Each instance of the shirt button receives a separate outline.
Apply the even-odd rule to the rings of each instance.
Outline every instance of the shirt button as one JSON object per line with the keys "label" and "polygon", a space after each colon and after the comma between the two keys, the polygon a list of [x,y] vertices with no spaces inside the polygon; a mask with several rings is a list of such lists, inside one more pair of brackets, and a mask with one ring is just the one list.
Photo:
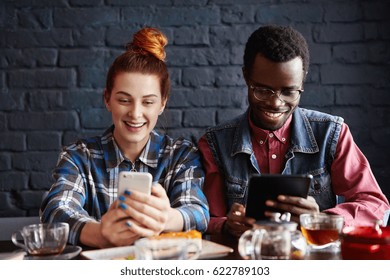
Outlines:
{"label": "shirt button", "polygon": [[282,141],[283,142],[287,141],[286,140],[283,136]]}
{"label": "shirt button", "polygon": [[275,135],[272,133],[270,133],[269,136],[271,138]]}
{"label": "shirt button", "polygon": [[264,143],[263,140],[260,140],[259,143],[262,144]]}
{"label": "shirt button", "polygon": [[272,154],[271,158],[274,159],[276,159],[278,157],[274,154]]}

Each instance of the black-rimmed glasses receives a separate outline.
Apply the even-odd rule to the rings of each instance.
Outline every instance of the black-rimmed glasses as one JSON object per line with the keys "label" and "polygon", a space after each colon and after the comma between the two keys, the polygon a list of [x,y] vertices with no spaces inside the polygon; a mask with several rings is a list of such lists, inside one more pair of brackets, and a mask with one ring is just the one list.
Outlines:
{"label": "black-rimmed glasses", "polygon": [[265,87],[259,86],[255,86],[251,84],[249,84],[249,88],[251,89],[253,93],[255,98],[260,101],[263,101],[268,99],[272,97],[275,93],[278,97],[278,98],[285,102],[293,102],[297,100],[302,92],[305,90],[301,89],[284,89],[275,91],[275,90]]}

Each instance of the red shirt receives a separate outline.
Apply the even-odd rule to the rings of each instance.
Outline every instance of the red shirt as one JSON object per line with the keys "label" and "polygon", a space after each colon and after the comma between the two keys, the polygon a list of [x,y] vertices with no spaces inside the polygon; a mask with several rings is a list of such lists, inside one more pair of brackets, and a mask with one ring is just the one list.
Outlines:
{"label": "red shirt", "polygon": [[251,131],[251,135],[252,147],[261,172],[267,174],[277,174],[282,173],[285,162],[285,155],[289,147],[289,142],[291,130],[290,125],[292,118],[292,114],[287,120],[285,124],[279,130],[273,131],[264,130],[255,126],[249,117],[249,123]]}
{"label": "red shirt", "polygon": [[[347,125],[343,123],[338,143],[336,149],[336,153],[331,168],[332,187],[335,194],[345,197],[345,202],[337,205],[333,208],[325,210],[324,212],[342,215],[345,220],[345,225],[372,225],[374,220],[383,219],[384,212],[389,209],[389,202],[382,192],[371,170],[367,160],[355,143]],[[289,147],[290,139],[290,130],[291,116],[283,127],[276,131],[271,132],[255,127],[250,120],[250,125],[252,136],[252,145],[259,166],[262,173],[281,173],[285,164],[285,155]],[[199,140],[199,149],[202,155],[206,176],[203,190],[209,202],[211,219],[207,231],[209,233],[221,232],[228,212],[222,175],[219,171],[206,140],[204,136]],[[263,159],[268,157],[268,162]]]}

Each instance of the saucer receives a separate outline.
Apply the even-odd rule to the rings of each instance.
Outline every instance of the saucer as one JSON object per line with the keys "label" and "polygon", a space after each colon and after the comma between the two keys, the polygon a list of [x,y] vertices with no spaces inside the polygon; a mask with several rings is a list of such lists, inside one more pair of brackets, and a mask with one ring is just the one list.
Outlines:
{"label": "saucer", "polygon": [[71,259],[77,256],[82,250],[83,249],[79,246],[77,246],[67,245],[64,250],[61,254],[53,255],[46,255],[36,256],[27,254],[24,256],[24,260],[66,260]]}

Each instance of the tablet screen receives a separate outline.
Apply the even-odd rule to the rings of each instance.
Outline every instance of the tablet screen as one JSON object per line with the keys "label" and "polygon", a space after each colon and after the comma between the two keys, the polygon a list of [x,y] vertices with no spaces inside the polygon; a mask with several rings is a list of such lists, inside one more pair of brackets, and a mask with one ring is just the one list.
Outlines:
{"label": "tablet screen", "polygon": [[279,210],[265,205],[265,200],[276,200],[277,195],[282,195],[297,196],[306,198],[313,178],[312,175],[293,175],[271,174],[256,174],[251,176],[249,183],[246,207],[246,216],[251,217],[257,220],[263,220],[268,218],[264,214],[265,211],[277,212]]}

